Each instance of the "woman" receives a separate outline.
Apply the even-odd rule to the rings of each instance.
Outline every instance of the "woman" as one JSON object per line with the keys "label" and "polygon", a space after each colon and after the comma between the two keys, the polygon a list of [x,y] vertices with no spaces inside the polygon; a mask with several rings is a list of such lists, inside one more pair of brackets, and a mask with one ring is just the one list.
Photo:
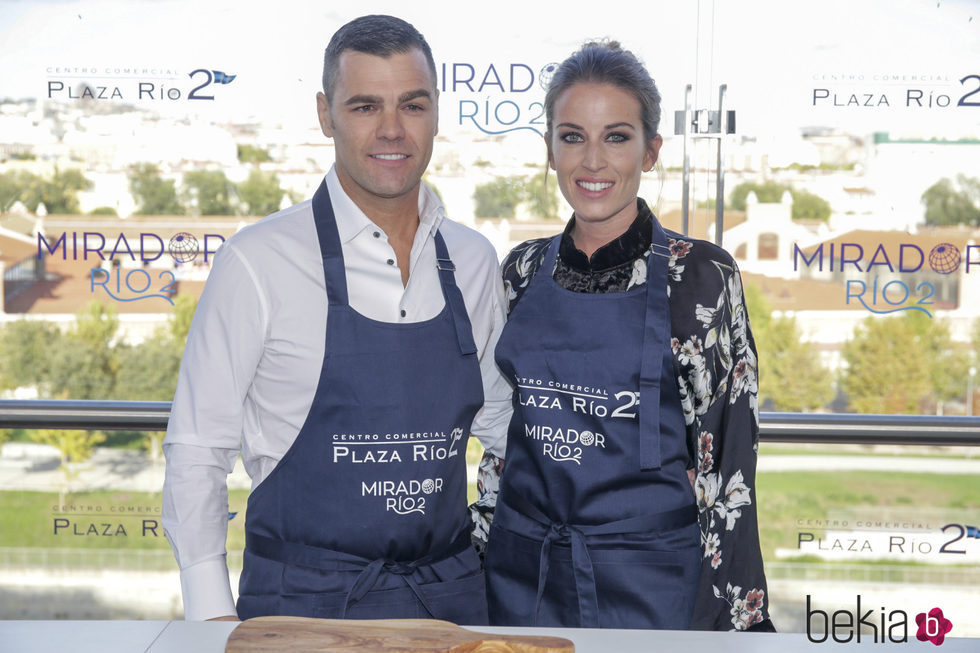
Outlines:
{"label": "woman", "polygon": [[735,262],[723,249],[664,230],[638,194],[641,175],[654,167],[663,140],[658,133],[660,96],[652,79],[635,57],[614,43],[589,43],[560,65],[545,99],[548,160],[574,213],[562,235],[520,244],[503,264],[511,314],[496,350],[497,363],[515,386],[514,414],[508,438],[508,453],[486,554],[491,624],[582,627],[771,630],[751,487],[754,479],[757,430],[756,359]]}

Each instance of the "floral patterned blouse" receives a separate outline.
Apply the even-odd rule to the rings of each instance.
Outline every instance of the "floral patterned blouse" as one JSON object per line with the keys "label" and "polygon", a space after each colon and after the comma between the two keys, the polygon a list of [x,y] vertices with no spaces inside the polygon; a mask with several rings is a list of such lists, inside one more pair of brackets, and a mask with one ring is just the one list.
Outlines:
{"label": "floral patterned blouse", "polygon": [[[699,507],[703,560],[691,628],[703,630],[774,630],[769,617],[765,578],[759,542],[754,491],[758,436],[758,396],[756,352],[744,303],[740,276],[735,262],[726,251],[710,243],[667,231],[670,249],[668,291],[671,316],[671,340],[686,427],[690,457],[689,471]],[[646,282],[646,261],[650,255],[653,214],[642,199],[638,199],[638,216],[626,233],[596,251],[590,259],[575,247],[571,234],[574,218],[568,223],[561,241],[553,278],[566,289],[588,293],[621,292]],[[541,265],[550,238],[522,242],[505,259],[502,270],[511,311]],[[478,487],[480,498],[474,506],[475,541],[486,540],[503,462],[488,453],[480,464]]]}

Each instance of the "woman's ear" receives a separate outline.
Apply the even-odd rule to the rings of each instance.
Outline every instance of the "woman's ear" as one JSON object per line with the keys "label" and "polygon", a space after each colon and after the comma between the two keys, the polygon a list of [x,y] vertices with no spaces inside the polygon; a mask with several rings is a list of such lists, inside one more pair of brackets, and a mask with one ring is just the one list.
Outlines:
{"label": "woman's ear", "polygon": [[551,170],[556,170],[555,162],[550,140],[547,133],[544,137],[546,146],[548,158],[548,164]]}
{"label": "woman's ear", "polygon": [[647,148],[643,160],[643,165],[642,169],[644,172],[648,172],[653,168],[657,161],[659,156],[659,151],[662,145],[662,137],[658,134],[648,142]]}

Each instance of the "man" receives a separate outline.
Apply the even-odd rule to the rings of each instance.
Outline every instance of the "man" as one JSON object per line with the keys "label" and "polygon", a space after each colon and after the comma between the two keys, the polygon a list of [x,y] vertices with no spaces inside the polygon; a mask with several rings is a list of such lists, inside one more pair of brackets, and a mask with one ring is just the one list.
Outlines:
{"label": "man", "polygon": [[[464,459],[466,436],[472,432],[495,454],[502,455],[510,413],[510,388],[494,366],[493,349],[504,320],[502,288],[493,249],[480,234],[447,220],[433,191],[420,181],[431,155],[438,117],[435,65],[427,42],[410,24],[390,16],[365,16],[340,28],[326,48],[322,91],[316,98],[322,132],[335,141],[336,162],[311,200],[272,215],[227,240],[217,256],[189,334],[164,448],[168,463],[163,498],[163,525],[179,563],[186,618],[194,620],[281,614],[335,618],[438,618],[464,623],[486,623],[484,583],[477,555],[469,540]],[[228,519],[226,478],[240,452],[253,484],[246,515],[246,543],[237,610],[230,591],[224,549]]]}

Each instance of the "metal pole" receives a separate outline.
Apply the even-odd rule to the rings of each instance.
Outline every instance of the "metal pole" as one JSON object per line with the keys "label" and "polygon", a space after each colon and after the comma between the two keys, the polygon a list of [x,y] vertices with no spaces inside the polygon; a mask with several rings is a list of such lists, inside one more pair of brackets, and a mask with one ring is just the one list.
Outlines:
{"label": "metal pole", "polygon": [[687,84],[685,91],[685,102],[683,128],[683,160],[682,193],[682,232],[685,236],[689,234],[689,207],[690,177],[690,156],[688,150],[691,119],[691,102],[692,84]]}
{"label": "metal pole", "polygon": [[722,247],[724,214],[724,176],[723,153],[723,141],[727,131],[727,119],[724,110],[724,101],[727,88],[727,84],[722,84],[719,88],[718,112],[720,131],[717,144],[716,181],[715,234],[715,243]]}

